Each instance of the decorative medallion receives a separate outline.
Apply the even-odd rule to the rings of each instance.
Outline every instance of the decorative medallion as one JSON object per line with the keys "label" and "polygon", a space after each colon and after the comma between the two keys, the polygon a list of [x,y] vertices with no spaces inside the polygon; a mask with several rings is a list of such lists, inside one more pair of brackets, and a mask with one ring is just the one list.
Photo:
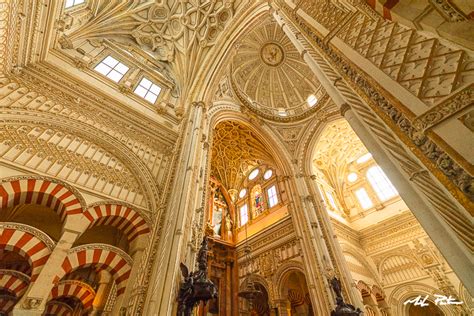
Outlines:
{"label": "decorative medallion", "polygon": [[268,65],[274,67],[278,66],[283,62],[284,58],[284,52],[282,47],[276,43],[271,42],[263,45],[260,51],[260,55],[263,62]]}

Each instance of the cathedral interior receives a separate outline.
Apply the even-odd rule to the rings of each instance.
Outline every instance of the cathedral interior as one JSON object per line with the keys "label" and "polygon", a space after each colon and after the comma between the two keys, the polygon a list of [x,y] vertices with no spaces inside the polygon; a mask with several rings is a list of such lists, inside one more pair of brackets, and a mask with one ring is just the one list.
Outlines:
{"label": "cathedral interior", "polygon": [[[291,316],[362,315],[336,312],[342,303],[360,309],[365,316],[466,316],[474,314],[474,1],[461,0],[0,0],[0,315],[38,316],[127,315],[180,315],[178,303],[186,276],[180,269],[181,262],[192,272],[202,265],[201,241],[206,240],[206,276],[215,286],[218,296],[194,305],[193,316]],[[339,281],[339,295],[333,281]]]}

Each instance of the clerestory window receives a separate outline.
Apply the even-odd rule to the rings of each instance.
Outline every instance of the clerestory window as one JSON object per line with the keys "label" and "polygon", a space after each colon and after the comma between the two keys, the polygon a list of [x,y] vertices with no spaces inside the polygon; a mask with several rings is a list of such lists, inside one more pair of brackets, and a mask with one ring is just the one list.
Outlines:
{"label": "clerestory window", "polygon": [[373,189],[376,193],[378,197],[382,202],[387,200],[398,195],[397,191],[385,174],[382,169],[378,166],[373,166],[368,169],[366,176]]}
{"label": "clerestory window", "polygon": [[76,6],[80,4],[82,4],[86,1],[84,0],[66,0],[65,5],[66,10],[68,8],[70,8]]}
{"label": "clerestory window", "polygon": [[152,103],[153,104],[155,103],[161,91],[161,88],[157,85],[151,81],[146,78],[143,78],[135,89],[134,93],[139,96]]}
{"label": "clerestory window", "polygon": [[96,71],[107,77],[115,82],[119,82],[127,72],[130,68],[128,67],[111,56],[108,56],[98,64],[94,69]]}

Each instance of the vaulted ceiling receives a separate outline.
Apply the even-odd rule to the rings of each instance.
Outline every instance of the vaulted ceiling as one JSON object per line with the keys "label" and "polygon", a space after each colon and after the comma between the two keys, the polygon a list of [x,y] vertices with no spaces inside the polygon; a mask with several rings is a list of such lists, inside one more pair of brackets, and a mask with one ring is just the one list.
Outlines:
{"label": "vaulted ceiling", "polygon": [[255,101],[263,107],[278,109],[285,109],[303,107],[307,107],[307,99],[309,95],[314,94],[320,89],[320,84],[314,74],[301,57],[297,50],[278,24],[267,17],[247,35],[238,42],[236,53],[233,59],[233,75],[238,88],[247,95],[250,100]]}
{"label": "vaulted ceiling", "polygon": [[214,130],[213,141],[211,167],[211,175],[221,182],[227,190],[239,188],[243,180],[250,170],[263,163],[274,165],[274,160],[263,143],[258,136],[247,127],[239,123],[230,121],[226,121],[218,124]]}

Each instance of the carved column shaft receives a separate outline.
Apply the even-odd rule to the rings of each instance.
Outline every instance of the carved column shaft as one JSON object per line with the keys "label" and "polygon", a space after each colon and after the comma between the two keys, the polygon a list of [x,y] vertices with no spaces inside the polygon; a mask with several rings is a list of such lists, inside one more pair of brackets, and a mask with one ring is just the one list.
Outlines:
{"label": "carved column shaft", "polygon": [[202,130],[201,124],[203,112],[203,103],[194,103],[189,112],[188,121],[182,134],[182,146],[180,151],[176,174],[166,209],[166,218],[158,246],[157,253],[159,257],[155,262],[144,308],[144,314],[170,315],[175,299],[179,263],[182,259],[183,246],[185,242],[183,232],[186,226],[186,215],[196,210],[196,180],[199,174],[202,150],[202,145],[200,141]]}
{"label": "carved column shaft", "polygon": [[[467,227],[470,221],[465,210],[450,197],[448,191],[427,173],[410,149],[405,146],[382,121],[341,78],[337,72],[316,52],[311,47],[301,35],[295,36],[297,28],[287,19],[277,12],[274,12],[274,17],[283,28],[296,47],[303,54],[306,61],[330,96],[344,113],[345,103],[357,110],[358,123],[355,125],[356,120],[350,120],[351,116],[345,116],[355,132],[364,144],[374,155],[375,160],[379,163],[395,185],[404,200],[443,254],[453,269],[471,293],[474,293],[474,285],[469,280],[470,268],[473,262],[468,258],[469,249],[466,242],[467,238],[465,232],[472,229]],[[439,233],[446,231],[446,235]]]}
{"label": "carved column shaft", "polygon": [[300,238],[301,246],[303,250],[302,257],[304,257],[305,270],[307,274],[308,288],[314,305],[315,313],[323,315],[329,313],[332,305],[333,304],[331,294],[324,276],[324,259],[327,255],[327,251],[324,244],[318,236],[315,236],[310,226],[311,220],[314,216],[305,204],[296,197],[299,196],[309,196],[304,182],[302,178],[297,178],[294,184],[289,180],[284,181],[287,192],[291,192],[295,197],[289,207],[296,233]]}
{"label": "carved column shaft", "polygon": [[[69,250],[82,232],[85,224],[80,222],[75,221],[76,217],[74,216],[70,216],[64,226],[62,235],[49,257],[37,278],[31,285],[27,291],[16,305],[13,311],[13,315],[42,315],[51,291],[55,285],[54,280],[58,273],[58,269],[61,269],[62,264],[67,256]],[[37,302],[36,304],[32,304],[33,301]]]}

